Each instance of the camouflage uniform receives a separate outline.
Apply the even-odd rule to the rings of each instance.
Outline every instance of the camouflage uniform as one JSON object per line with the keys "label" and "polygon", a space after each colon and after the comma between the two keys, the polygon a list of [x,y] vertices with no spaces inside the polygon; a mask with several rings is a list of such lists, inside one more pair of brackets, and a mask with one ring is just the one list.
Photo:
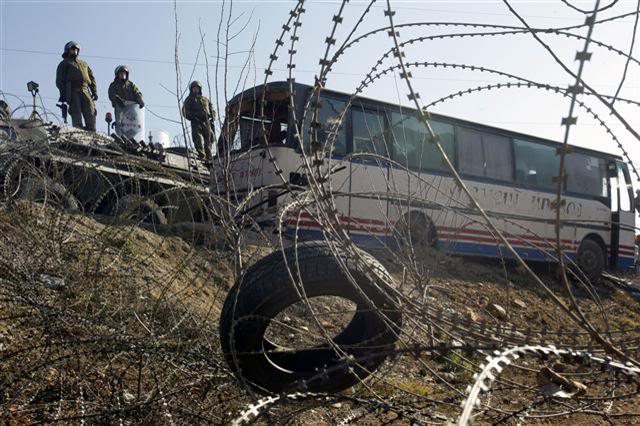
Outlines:
{"label": "camouflage uniform", "polygon": [[[210,121],[216,118],[216,113],[211,103],[208,98],[202,95],[202,87],[199,82],[195,81],[190,84],[190,94],[186,99],[183,106],[183,113],[186,119],[191,122],[192,136],[194,146],[199,155],[211,160],[212,156],[211,149],[215,139],[215,134]],[[200,87],[200,92],[196,95],[191,92],[192,88],[196,86]]]}
{"label": "camouflage uniform", "polygon": [[[120,66],[115,69],[115,78],[108,88],[108,95],[114,108],[117,106],[124,107],[124,101],[131,101],[137,103],[142,109],[144,105],[142,94],[136,85],[129,80],[129,71],[126,66]],[[121,71],[126,71],[126,78],[123,80],[118,76]]]}
{"label": "camouflage uniform", "polygon": [[96,111],[94,100],[97,100],[97,89],[96,82],[91,69],[87,63],[77,58],[69,57],[69,50],[73,47],[79,48],[77,43],[69,42],[65,47],[65,51],[62,56],[64,59],[58,64],[56,79],[56,85],[60,92],[60,100],[69,104],[69,112],[72,118],[73,127],[82,128],[82,120],[84,117],[85,129],[91,131],[96,131]]}

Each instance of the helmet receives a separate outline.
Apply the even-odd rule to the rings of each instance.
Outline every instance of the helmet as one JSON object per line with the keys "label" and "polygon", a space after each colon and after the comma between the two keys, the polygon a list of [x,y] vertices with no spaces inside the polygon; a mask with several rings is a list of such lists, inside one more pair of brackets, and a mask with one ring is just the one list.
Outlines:
{"label": "helmet", "polygon": [[126,79],[128,79],[129,73],[128,67],[125,65],[119,65],[119,66],[115,68],[114,73],[117,78],[119,74],[122,70],[123,71],[126,73]]}
{"label": "helmet", "polygon": [[76,48],[79,50],[80,50],[80,44],[74,41],[70,41],[64,45],[64,52],[62,56],[63,58],[67,57],[70,50],[75,47]]}
{"label": "helmet", "polygon": [[190,85],[190,92],[193,88],[194,87],[198,87],[202,92],[202,84],[198,81],[193,81]]}

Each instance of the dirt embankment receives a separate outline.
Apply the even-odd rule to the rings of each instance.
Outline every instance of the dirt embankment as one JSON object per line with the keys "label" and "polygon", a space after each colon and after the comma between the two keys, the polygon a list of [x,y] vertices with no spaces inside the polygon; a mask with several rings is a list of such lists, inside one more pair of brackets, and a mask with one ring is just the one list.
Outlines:
{"label": "dirt embankment", "polygon": [[[0,212],[0,421],[14,424],[38,422],[134,424],[228,424],[253,398],[229,372],[221,354],[217,326],[221,306],[232,283],[233,254],[197,246],[178,238],[161,236],[132,225],[108,225],[80,215],[70,215],[25,203]],[[519,269],[512,265],[444,256],[438,252],[423,255],[420,282],[411,281],[411,274],[388,262],[395,278],[417,303],[433,306],[459,319],[459,325],[503,326],[542,341],[588,343],[557,305]],[[409,424],[416,420],[455,421],[465,390],[482,362],[480,355],[453,351],[445,353],[405,353],[391,358],[380,371],[364,383],[344,392],[345,400],[323,404],[313,400],[275,407],[273,419],[293,419],[293,424],[332,424],[351,418],[368,423]],[[600,286],[596,303],[586,289],[575,291],[580,307],[600,330],[610,330],[613,341],[622,342],[639,339],[640,315],[639,302],[622,291]],[[515,410],[536,393],[535,378],[541,364],[523,363],[522,368],[500,385],[488,403]],[[298,336],[317,334],[317,323],[298,306],[281,315],[282,330],[270,330],[291,346],[302,341]],[[319,325],[336,334],[354,308],[328,299],[313,308],[323,314]],[[405,320],[404,340],[425,342],[446,337],[442,334],[422,335],[429,326],[429,318],[415,316]],[[594,397],[602,383],[590,380],[587,370],[566,370],[588,384],[588,395]],[[633,400],[614,405],[611,414],[639,411]],[[547,274],[545,280],[566,304],[570,302],[566,291]],[[383,400],[402,410],[396,411],[355,402]],[[247,255],[248,262],[254,261],[267,250],[261,248]],[[581,419],[588,423],[606,422],[601,417],[584,415]],[[611,418],[632,423],[637,417]],[[577,417],[549,419],[568,423]]]}
{"label": "dirt embankment", "polygon": [[[138,423],[161,422],[175,415],[190,423],[204,412],[201,406],[220,406],[220,401],[230,398],[226,408],[210,410],[207,418],[215,423],[226,418],[233,409],[238,392],[226,370],[219,352],[217,325],[219,311],[231,281],[231,273],[225,253],[194,246],[178,238],[162,237],[134,226],[111,226],[80,215],[69,215],[37,205],[22,203],[9,210],[0,210],[0,293],[0,418],[10,423],[86,421],[116,423],[122,419]],[[218,393],[219,386],[235,388],[235,392]]]}

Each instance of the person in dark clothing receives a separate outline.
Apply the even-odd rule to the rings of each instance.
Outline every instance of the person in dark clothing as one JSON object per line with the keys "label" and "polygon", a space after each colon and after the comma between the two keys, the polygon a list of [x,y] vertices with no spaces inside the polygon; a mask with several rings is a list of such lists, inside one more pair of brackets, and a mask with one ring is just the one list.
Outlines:
{"label": "person in dark clothing", "polygon": [[87,63],[79,59],[80,46],[77,42],[71,41],[66,44],[62,55],[63,59],[59,64],[57,68],[56,79],[56,85],[60,93],[59,101],[69,105],[69,112],[72,118],[72,125],[77,128],[83,128],[90,131],[96,131],[96,110],[94,102],[98,99],[96,82],[91,69]]}
{"label": "person in dark clothing", "polygon": [[183,109],[183,113],[185,118],[190,121],[192,130],[192,135],[194,146],[200,157],[205,158],[210,161],[212,158],[212,153],[211,149],[215,139],[215,135],[212,123],[216,116],[216,113],[209,99],[202,95],[202,85],[197,81],[193,81],[190,85],[190,93],[184,102]]}
{"label": "person in dark clothing", "polygon": [[115,70],[115,76],[114,80],[110,85],[108,89],[108,95],[113,107],[119,106],[120,107],[125,107],[125,101],[136,102],[140,108],[144,108],[144,103],[142,94],[136,85],[129,80],[129,69],[124,65],[120,65]]}

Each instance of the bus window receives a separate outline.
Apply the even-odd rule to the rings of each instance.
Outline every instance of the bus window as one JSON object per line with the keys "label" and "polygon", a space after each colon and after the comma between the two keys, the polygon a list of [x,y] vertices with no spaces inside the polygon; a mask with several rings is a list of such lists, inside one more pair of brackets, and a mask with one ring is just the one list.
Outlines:
{"label": "bus window", "polygon": [[[391,132],[394,144],[393,159],[408,168],[416,170],[431,170],[446,171],[447,169],[442,156],[436,146],[428,142],[425,125],[412,115],[392,112],[389,115],[391,122]],[[432,119],[430,123],[434,132],[440,136],[441,144],[450,160],[454,162],[453,126]]]}
{"label": "bus window", "polygon": [[388,151],[386,141],[384,135],[385,124],[383,115],[379,113],[362,109],[357,107],[353,107],[351,112],[353,141],[353,153],[372,153],[384,156],[388,156]]}
{"label": "bus window", "polygon": [[[342,122],[339,123],[339,117],[346,105],[346,101],[326,97],[321,95],[320,100],[320,108],[318,114],[318,120],[319,124],[317,136],[318,140],[317,142],[324,146],[328,140],[333,143],[333,154],[345,155],[347,150],[345,125],[347,114]],[[305,122],[304,145],[306,150],[310,145],[312,138],[310,131],[310,124],[314,110],[311,105],[310,108],[306,111]],[[335,136],[330,137],[333,131]],[[311,102],[315,102],[314,98]],[[339,124],[339,128],[335,128]]]}
{"label": "bus window", "polygon": [[[266,97],[267,102],[263,111],[257,106],[258,102],[252,99],[246,99],[227,107],[228,113],[221,130],[220,148],[227,149],[234,151],[238,150],[242,151],[266,144],[275,145],[285,144],[287,140],[288,114],[288,100],[286,93],[273,93]],[[258,118],[262,114],[264,118]]]}
{"label": "bus window", "polygon": [[516,172],[516,181],[522,183],[547,189],[552,189],[556,186],[553,181],[553,177],[558,175],[559,167],[559,158],[554,147],[516,139],[514,145]]}
{"label": "bus window", "polygon": [[512,147],[509,138],[501,136],[489,134],[483,134],[483,147],[485,166],[485,176],[490,178],[508,181],[513,181],[513,168]]}
{"label": "bus window", "polygon": [[484,157],[482,145],[482,137],[480,132],[479,132],[459,127],[457,129],[457,145],[459,170],[461,174],[475,176],[484,176]]}
{"label": "bus window", "polygon": [[625,164],[621,163],[617,163],[618,181],[620,192],[619,198],[620,202],[620,211],[627,212],[633,212],[633,194],[632,187],[629,174]]}
{"label": "bus window", "polygon": [[510,139],[502,136],[484,133],[458,126],[457,131],[459,169],[462,174],[509,181],[513,179],[513,166]]}
{"label": "bus window", "polygon": [[613,162],[609,164],[609,169],[610,173],[609,176],[609,180],[611,195],[611,212],[619,212],[619,204],[618,197],[619,193],[618,188],[618,178],[617,167]]}
{"label": "bus window", "polygon": [[607,197],[608,193],[607,188],[607,176],[606,163],[604,159],[595,157],[581,153],[571,153],[566,156],[565,164],[565,168],[567,176],[567,190],[571,192],[601,197]]}
{"label": "bus window", "polygon": [[[240,131],[238,132],[240,137],[240,149],[244,150],[254,146],[263,145],[266,141],[271,145],[277,145],[286,142],[287,124],[278,119],[272,120],[259,120],[248,117],[240,117]],[[235,139],[233,149],[237,149],[237,139]]]}

